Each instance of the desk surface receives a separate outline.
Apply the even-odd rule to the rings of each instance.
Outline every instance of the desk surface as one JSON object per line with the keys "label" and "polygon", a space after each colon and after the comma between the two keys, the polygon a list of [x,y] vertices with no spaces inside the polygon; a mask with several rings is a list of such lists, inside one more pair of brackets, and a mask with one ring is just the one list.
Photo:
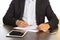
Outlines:
{"label": "desk surface", "polygon": [[57,32],[57,33],[52,35],[52,34],[45,33],[43,32],[39,32],[35,33],[33,32],[29,32],[22,38],[16,38],[6,37],[6,34],[13,29],[12,28],[12,27],[4,25],[0,25],[0,40],[60,40],[60,27]]}

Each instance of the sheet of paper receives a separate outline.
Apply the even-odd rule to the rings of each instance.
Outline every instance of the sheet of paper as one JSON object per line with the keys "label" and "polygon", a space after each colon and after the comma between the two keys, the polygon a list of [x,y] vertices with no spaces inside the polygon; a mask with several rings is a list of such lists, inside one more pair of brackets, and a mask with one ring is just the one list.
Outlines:
{"label": "sheet of paper", "polygon": [[40,30],[27,30],[25,31],[34,32],[38,32]]}
{"label": "sheet of paper", "polygon": [[13,29],[19,29],[28,31],[33,32],[38,32],[37,27],[38,26],[29,26],[24,28],[16,27]]}

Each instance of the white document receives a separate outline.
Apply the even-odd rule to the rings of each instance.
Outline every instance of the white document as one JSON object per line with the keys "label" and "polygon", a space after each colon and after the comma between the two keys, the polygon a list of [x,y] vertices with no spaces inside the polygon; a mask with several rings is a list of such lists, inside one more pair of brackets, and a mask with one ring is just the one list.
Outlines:
{"label": "white document", "polygon": [[36,24],[35,26],[28,26],[24,28],[16,27],[13,29],[19,29],[32,32],[38,32]]}

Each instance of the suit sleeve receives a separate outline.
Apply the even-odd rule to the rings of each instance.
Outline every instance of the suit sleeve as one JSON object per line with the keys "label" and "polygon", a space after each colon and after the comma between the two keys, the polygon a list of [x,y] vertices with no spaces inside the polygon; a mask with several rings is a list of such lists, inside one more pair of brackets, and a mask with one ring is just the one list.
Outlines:
{"label": "suit sleeve", "polygon": [[59,22],[57,17],[54,13],[50,5],[49,1],[48,0],[48,4],[46,8],[46,16],[49,22],[46,22],[50,25],[50,29],[48,30],[52,30],[51,31],[57,28],[58,28],[58,22]]}
{"label": "suit sleeve", "polygon": [[13,0],[12,1],[9,8],[8,8],[7,12],[3,18],[3,22],[5,25],[16,26],[16,24],[15,24],[17,19],[15,17],[14,19],[15,7],[15,1]]}

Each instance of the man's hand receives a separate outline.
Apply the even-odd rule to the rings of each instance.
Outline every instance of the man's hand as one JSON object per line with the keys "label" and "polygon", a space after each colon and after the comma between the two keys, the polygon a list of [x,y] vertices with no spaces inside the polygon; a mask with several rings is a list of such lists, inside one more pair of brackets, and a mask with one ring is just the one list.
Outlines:
{"label": "man's hand", "polygon": [[50,27],[50,25],[48,24],[43,23],[41,24],[36,28],[39,30],[43,30],[41,31],[47,32]]}
{"label": "man's hand", "polygon": [[27,27],[28,25],[28,23],[24,21],[20,20],[17,21],[17,26],[20,27]]}

